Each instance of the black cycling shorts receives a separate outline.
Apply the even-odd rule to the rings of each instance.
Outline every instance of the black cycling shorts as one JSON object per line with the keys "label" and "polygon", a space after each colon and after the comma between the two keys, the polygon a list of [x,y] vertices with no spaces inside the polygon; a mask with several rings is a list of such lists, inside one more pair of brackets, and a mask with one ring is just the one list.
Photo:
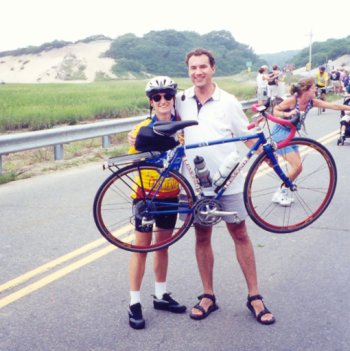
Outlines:
{"label": "black cycling shorts", "polygon": [[[155,223],[158,228],[165,229],[174,229],[176,223],[177,217],[177,213],[173,214],[163,214],[154,216]],[[142,217],[135,215],[135,229],[140,232],[152,232],[154,226],[150,225],[142,225]],[[174,204],[179,202],[178,198],[170,198],[164,199],[155,200],[159,203],[174,203]],[[160,205],[156,206],[157,210],[171,210],[177,207],[159,204]],[[144,200],[137,199],[133,199],[133,213],[135,214],[135,205],[139,202]]]}
{"label": "black cycling shorts", "polygon": [[327,92],[327,91],[326,87],[322,86],[320,86],[316,85],[317,89],[320,89],[321,91],[321,93],[326,94]]}

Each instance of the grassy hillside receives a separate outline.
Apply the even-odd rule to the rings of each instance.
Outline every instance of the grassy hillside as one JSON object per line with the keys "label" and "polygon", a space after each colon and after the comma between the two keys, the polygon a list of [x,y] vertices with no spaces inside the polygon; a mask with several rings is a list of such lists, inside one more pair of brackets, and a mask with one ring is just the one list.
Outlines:
{"label": "grassy hillside", "polygon": [[[61,124],[71,124],[105,118],[117,118],[147,114],[149,105],[143,90],[148,80],[127,80],[121,81],[98,82],[87,84],[6,84],[0,85],[0,131],[16,130],[26,128],[33,130],[49,128]],[[254,82],[240,82],[234,81],[233,77],[217,78],[218,84],[223,88],[235,94],[241,100],[251,98],[255,95]],[[176,78],[180,88],[186,88],[191,84],[188,78]]]}

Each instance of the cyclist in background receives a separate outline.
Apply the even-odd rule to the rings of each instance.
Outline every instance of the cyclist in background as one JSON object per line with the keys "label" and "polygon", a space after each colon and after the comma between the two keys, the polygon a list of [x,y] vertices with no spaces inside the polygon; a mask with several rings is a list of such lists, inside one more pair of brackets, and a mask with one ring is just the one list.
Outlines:
{"label": "cyclist in background", "polygon": [[[172,113],[177,89],[177,85],[171,78],[164,76],[152,78],[148,83],[145,90],[149,99],[150,107],[150,117],[136,126],[130,134],[132,138],[136,138],[141,128],[146,126],[151,129],[153,125],[156,121],[174,121],[175,117]],[[129,323],[132,328],[137,329],[141,329],[145,327],[145,322],[142,313],[140,290],[142,281],[144,275],[147,253],[140,253],[132,252],[129,264],[130,301],[129,312]],[[173,299],[168,292],[167,287],[168,249],[162,249],[154,253],[155,294],[153,301],[154,309],[163,310],[175,313],[182,313],[186,311],[186,306],[180,304]],[[158,216],[156,220],[157,231],[153,233],[157,239],[162,241],[167,237],[171,235],[176,221],[176,214]],[[173,179],[166,178],[159,195],[159,201],[174,202],[178,202],[179,187],[177,182]],[[145,247],[152,238],[153,224],[143,224],[141,219],[135,216],[135,235],[139,246],[145,241]],[[152,177],[152,170],[142,172],[143,182],[148,184],[157,177]],[[136,197],[133,201],[133,213],[137,212],[137,205],[139,202]],[[129,154],[137,152],[135,146],[130,146]],[[153,108],[155,112],[152,117]]]}
{"label": "cyclist in background", "polygon": [[320,95],[320,99],[325,101],[327,99],[325,99],[327,91],[326,90],[329,79],[328,72],[327,74],[325,66],[320,66],[319,68],[319,72],[317,72],[315,82],[317,88],[320,89],[321,93]]}
{"label": "cyclist in background", "polygon": [[[304,121],[309,111],[314,107],[344,111],[350,111],[350,106],[328,102],[315,98],[316,91],[317,89],[312,78],[303,78],[297,83],[292,84],[290,90],[291,97],[288,98],[275,107],[274,112],[274,116],[290,119],[297,115],[301,116]],[[280,150],[277,150],[277,154],[281,155],[291,166],[287,176],[293,181],[302,172],[302,164],[300,155],[296,146],[287,146]],[[293,199],[289,194],[289,190],[282,185],[275,193],[272,198],[272,202],[280,204],[282,206],[291,206]],[[282,141],[286,138],[290,131],[289,127],[275,123],[271,133],[272,139],[276,142]],[[301,124],[297,126],[298,131],[301,127]]]}

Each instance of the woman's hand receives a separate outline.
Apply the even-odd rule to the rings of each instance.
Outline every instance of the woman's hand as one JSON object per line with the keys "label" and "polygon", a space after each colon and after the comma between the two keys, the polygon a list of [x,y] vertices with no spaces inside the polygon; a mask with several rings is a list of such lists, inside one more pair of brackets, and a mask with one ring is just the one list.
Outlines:
{"label": "woman's hand", "polygon": [[130,146],[134,146],[135,144],[136,138],[133,133],[133,131],[130,131],[127,136],[128,142]]}

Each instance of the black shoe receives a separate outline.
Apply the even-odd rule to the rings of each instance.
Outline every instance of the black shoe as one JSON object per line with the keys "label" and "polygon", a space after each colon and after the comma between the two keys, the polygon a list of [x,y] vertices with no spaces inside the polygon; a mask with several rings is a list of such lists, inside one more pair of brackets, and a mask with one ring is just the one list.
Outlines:
{"label": "black shoe", "polygon": [[153,303],[155,309],[169,311],[175,313],[182,313],[186,311],[186,306],[182,305],[181,306],[178,302],[171,298],[170,293],[164,293],[162,299],[158,299],[153,295],[154,298]]}
{"label": "black shoe", "polygon": [[145,328],[145,320],[143,319],[142,312],[142,307],[140,303],[136,303],[136,304],[131,305],[130,304],[128,313],[129,315],[129,325],[134,329],[141,329]]}

